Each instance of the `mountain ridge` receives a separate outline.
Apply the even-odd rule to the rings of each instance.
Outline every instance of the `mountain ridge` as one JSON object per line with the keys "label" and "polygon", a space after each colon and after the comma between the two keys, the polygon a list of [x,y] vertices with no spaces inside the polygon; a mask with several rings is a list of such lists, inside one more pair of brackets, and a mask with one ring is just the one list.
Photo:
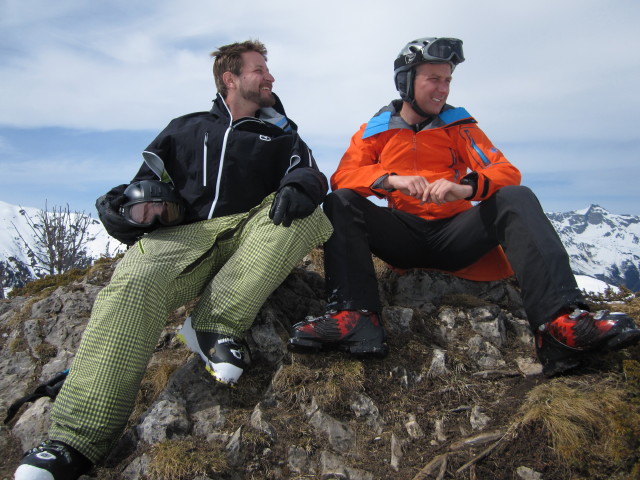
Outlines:
{"label": "mountain ridge", "polygon": [[573,274],[590,276],[616,286],[623,286],[633,291],[640,291],[640,216],[612,214],[599,205],[593,204],[585,209],[561,213],[546,213],[561,239],[569,255]]}
{"label": "mountain ridge", "polygon": [[[577,278],[586,277],[598,280],[615,287],[623,286],[633,291],[640,291],[640,217],[626,214],[613,214],[597,204],[592,204],[585,209],[566,212],[545,212],[559,235],[569,255],[572,269]],[[4,267],[5,273],[3,287],[6,292],[46,273],[36,267],[21,238],[33,241],[33,235],[27,223],[26,215],[33,219],[43,210],[31,207],[23,207],[0,201],[0,267]],[[116,241],[107,234],[99,220],[92,217],[89,226],[89,235],[94,238],[87,246],[88,256],[97,259],[103,256],[110,256],[125,250],[125,246]]]}

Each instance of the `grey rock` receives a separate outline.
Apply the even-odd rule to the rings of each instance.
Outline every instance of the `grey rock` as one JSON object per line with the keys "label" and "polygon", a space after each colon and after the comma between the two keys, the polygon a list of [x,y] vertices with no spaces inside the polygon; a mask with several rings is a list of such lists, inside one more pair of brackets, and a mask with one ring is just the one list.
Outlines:
{"label": "grey rock", "polygon": [[356,395],[350,406],[356,417],[360,417],[365,418],[366,423],[375,433],[380,434],[385,426],[385,423],[380,413],[378,408],[370,397],[363,393],[358,392]]}
{"label": "grey rock", "polygon": [[353,449],[354,446],[353,441],[355,437],[355,433],[351,427],[327,414],[318,407],[315,399],[312,399],[311,405],[305,409],[308,419],[309,424],[313,426],[318,433],[327,437],[329,443],[336,451],[346,453]]}
{"label": "grey rock", "polygon": [[281,338],[277,332],[274,323],[255,324],[250,331],[250,337],[253,342],[251,345],[251,351],[257,353],[269,363],[274,363],[278,362],[283,358],[287,351],[286,344]]}
{"label": "grey rock", "polygon": [[296,445],[289,447],[287,454],[287,463],[289,470],[296,474],[301,474],[308,471],[309,465],[309,457],[305,449]]}
{"label": "grey rock", "polygon": [[[283,445],[280,436],[284,418],[272,416],[272,409],[284,406],[276,388],[266,383],[264,373],[300,359],[287,353],[286,342],[291,323],[324,312],[322,279],[316,272],[295,270],[265,303],[247,336],[259,374],[246,373],[247,382],[234,390],[218,383],[206,372],[199,357],[170,356],[173,362],[182,362],[155,401],[123,436],[112,457],[118,461],[134,458],[125,468],[121,462],[117,468],[121,478],[142,479],[150,458],[135,451],[140,440],[149,443],[185,437],[209,443],[213,448],[225,448],[231,471],[225,473],[230,479],[259,478],[268,464],[270,479],[311,478],[362,480],[374,479],[373,473],[350,467],[366,460],[368,443],[385,452],[378,460],[388,472],[375,471],[376,476],[406,471],[403,458],[426,441],[443,451],[455,448],[483,448],[497,436],[485,431],[491,420],[482,407],[467,398],[438,412],[422,411],[417,406],[414,413],[404,411],[402,405],[379,405],[382,393],[375,389],[350,392],[338,413],[322,411],[315,400],[301,406],[303,415],[296,411],[291,418],[307,421],[293,445]],[[367,369],[385,369],[396,392],[414,396],[427,385],[446,402],[457,386],[457,377],[446,383],[461,368],[461,378],[475,375],[474,370],[504,372],[506,352],[516,347],[518,369],[526,375],[539,374],[540,365],[534,360],[528,323],[522,314],[518,291],[507,283],[468,282],[439,272],[413,271],[404,275],[388,274],[381,289],[385,296],[382,317],[389,336],[412,335],[425,346],[422,350],[408,349],[411,360],[396,364],[388,359],[363,363]],[[0,301],[0,407],[5,407],[71,364],[95,297],[102,287],[98,278],[58,289],[31,305],[23,298]],[[0,449],[18,442],[23,450],[46,438],[51,402],[46,397],[24,407],[9,428],[0,429]],[[175,341],[176,317],[188,315],[190,305],[172,313],[173,324],[163,332],[157,350],[185,349]],[[443,297],[455,293],[474,295],[492,305],[474,308],[442,302]],[[166,355],[153,355],[150,366],[168,361]],[[458,442],[461,432],[465,435],[478,434]],[[316,357],[305,365],[327,361]],[[515,365],[508,365],[518,376]]]}
{"label": "grey rock", "polygon": [[449,372],[446,366],[446,352],[443,350],[438,348],[434,348],[432,360],[428,371],[427,375],[431,377],[439,377],[446,376]]}
{"label": "grey rock", "polygon": [[392,433],[390,445],[391,449],[391,453],[390,464],[394,470],[398,471],[400,467],[400,463],[403,455],[403,445],[405,444],[405,440],[399,438],[393,433]]}
{"label": "grey rock", "polygon": [[346,460],[342,457],[325,450],[320,453],[320,469],[321,479],[337,479],[360,480],[373,480],[374,476],[370,473],[363,470],[349,467]]}
{"label": "grey rock", "polygon": [[12,429],[12,434],[20,441],[22,449],[25,451],[47,439],[47,435],[50,424],[50,412],[52,403],[48,397],[43,397],[38,399],[30,405],[18,419]]}
{"label": "grey rock", "polygon": [[238,466],[243,464],[245,457],[245,453],[242,447],[242,426],[234,432],[226,446],[227,458],[230,465],[234,466]]}
{"label": "grey rock", "polygon": [[35,359],[26,351],[12,351],[10,346],[4,348],[0,357],[0,390],[1,394],[0,405],[6,408],[18,399],[25,395],[32,381],[36,365]]}
{"label": "grey rock", "polygon": [[398,307],[384,307],[382,313],[385,327],[390,334],[395,335],[410,333],[410,327],[414,312],[412,308]]}
{"label": "grey rock", "polygon": [[424,432],[417,421],[414,414],[409,414],[409,420],[405,424],[405,428],[409,436],[413,440],[417,440],[422,438],[425,436]]}
{"label": "grey rock", "polygon": [[482,411],[481,407],[476,405],[472,409],[470,415],[470,423],[473,430],[483,430],[490,421],[492,419]]}
{"label": "grey rock", "polygon": [[506,365],[499,350],[491,343],[483,339],[480,335],[476,335],[468,341],[468,353],[471,359],[482,369],[496,369]]}
{"label": "grey rock", "polygon": [[139,457],[137,457],[132,461],[127,466],[121,474],[122,480],[142,480],[145,478],[145,474],[148,469],[150,462],[150,457],[146,454],[144,454]]}
{"label": "grey rock", "polygon": [[187,435],[191,427],[191,422],[189,421],[184,401],[174,398],[169,395],[166,395],[154,403],[144,416],[142,420],[136,429],[140,439],[150,444],[154,444],[169,439],[183,437]]}
{"label": "grey rock", "polygon": [[521,466],[516,469],[516,473],[521,480],[543,480],[543,475],[528,467]]}
{"label": "grey rock", "polygon": [[276,430],[265,418],[265,414],[262,409],[260,404],[258,403],[254,409],[251,415],[250,422],[251,426],[258,431],[268,435],[271,439],[275,439],[277,435]]}
{"label": "grey rock", "polygon": [[472,329],[494,345],[499,348],[503,346],[506,342],[506,336],[505,317],[499,307],[495,306],[487,307],[474,308],[468,312],[468,316]]}
{"label": "grey rock", "polygon": [[194,435],[207,437],[225,424],[225,417],[221,405],[213,405],[208,407],[200,409],[190,414],[193,427],[192,431]]}

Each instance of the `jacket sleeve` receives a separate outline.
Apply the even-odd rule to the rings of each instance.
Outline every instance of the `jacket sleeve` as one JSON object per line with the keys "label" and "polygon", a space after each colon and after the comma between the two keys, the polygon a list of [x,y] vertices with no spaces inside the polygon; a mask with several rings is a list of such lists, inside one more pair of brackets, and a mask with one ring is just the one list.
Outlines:
{"label": "jacket sleeve", "polygon": [[[173,158],[172,149],[171,132],[172,130],[173,120],[151,143],[145,150],[146,151],[154,153],[163,160],[165,168],[170,169],[169,160]],[[143,162],[139,170],[134,177],[132,181],[149,180],[158,180],[158,176],[147,166],[146,162]]]}
{"label": "jacket sleeve", "polygon": [[288,185],[295,185],[300,188],[319,206],[324,200],[328,189],[328,183],[325,175],[319,169],[310,149],[302,139],[295,133],[290,159],[290,165],[285,174],[280,181],[279,190]]}
{"label": "jacket sleeve", "polygon": [[367,124],[363,124],[358,132],[353,135],[349,146],[343,155],[337,169],[331,177],[331,188],[335,190],[341,188],[347,188],[353,190],[366,197],[373,194],[380,198],[385,196],[386,191],[382,189],[375,189],[371,186],[381,177],[393,173],[385,170],[379,162],[379,143],[384,134],[377,135],[366,139],[362,138]]}
{"label": "jacket sleeve", "polygon": [[521,175],[518,169],[507,160],[500,150],[495,147],[481,129],[474,125],[461,125],[456,135],[457,149],[461,155],[463,161],[472,172],[465,176],[461,182],[474,186],[474,194],[467,200],[478,201],[486,199],[502,187],[509,185],[519,185],[521,180]]}

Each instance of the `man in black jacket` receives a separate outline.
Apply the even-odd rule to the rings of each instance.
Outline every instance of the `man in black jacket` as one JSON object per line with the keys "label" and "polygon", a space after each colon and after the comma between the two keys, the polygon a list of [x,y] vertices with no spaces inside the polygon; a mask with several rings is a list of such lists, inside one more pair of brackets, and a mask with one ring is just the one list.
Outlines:
{"label": "man in black jacket", "polygon": [[[249,41],[225,46],[214,52],[214,76],[218,92],[211,111],[191,114],[173,120],[143,152],[145,162],[131,184],[118,186],[97,201],[100,217],[110,233],[127,244],[133,244],[119,264],[109,285],[100,292],[68,378],[54,403],[48,441],[26,453],[16,473],[16,479],[75,479],[105,457],[126,425],[147,364],[170,311],[200,295],[201,299],[179,332],[179,338],[203,359],[206,369],[220,382],[234,385],[250,361],[243,338],[265,300],[311,249],[327,240],[333,229],[319,207],[327,191],[327,179],[318,169],[310,150],[298,135],[296,125],[286,117],[282,104],[272,91],[274,79],[266,65],[266,48],[258,41]],[[141,202],[154,191],[161,196],[163,189],[182,198],[180,223],[174,226],[168,212],[158,213],[163,223],[144,224],[137,216],[147,214],[157,204]]]}

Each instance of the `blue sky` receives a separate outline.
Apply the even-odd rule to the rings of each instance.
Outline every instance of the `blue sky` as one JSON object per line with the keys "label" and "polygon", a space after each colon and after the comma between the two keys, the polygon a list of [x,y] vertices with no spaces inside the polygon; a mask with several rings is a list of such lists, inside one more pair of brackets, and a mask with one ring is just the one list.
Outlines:
{"label": "blue sky", "polygon": [[597,204],[614,213],[640,215],[640,135],[636,120],[640,99],[637,90],[640,83],[640,1],[547,0],[520,2],[463,0],[406,2],[331,0],[309,3],[290,0],[273,2],[169,1],[0,0],[0,201],[39,208],[70,204],[71,209],[94,214],[94,199],[116,184],[129,182],[142,161],[141,152],[172,118],[194,111],[208,110],[215,93],[209,53],[223,44],[258,37],[269,48],[269,66],[276,79],[274,87],[328,177],[333,172],[352,134],[381,107],[396,97],[392,75],[393,61],[405,42],[422,36],[451,36],[463,39],[467,61],[457,68],[448,103],[466,108],[496,145],[523,172],[523,183],[535,189],[545,211],[571,211]]}

